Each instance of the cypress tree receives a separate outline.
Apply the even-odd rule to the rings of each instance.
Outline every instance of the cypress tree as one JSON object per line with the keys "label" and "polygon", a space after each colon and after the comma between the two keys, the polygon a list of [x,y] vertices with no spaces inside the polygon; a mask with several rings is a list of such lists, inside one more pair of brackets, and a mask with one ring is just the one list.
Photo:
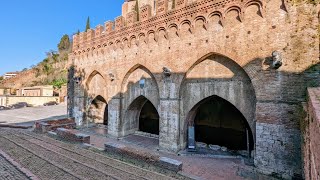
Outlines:
{"label": "cypress tree", "polygon": [[135,9],[135,10],[137,13],[137,21],[139,21],[139,9],[138,0],[136,0]]}
{"label": "cypress tree", "polygon": [[87,19],[85,32],[88,32],[86,31],[90,29],[90,18],[88,17]]}

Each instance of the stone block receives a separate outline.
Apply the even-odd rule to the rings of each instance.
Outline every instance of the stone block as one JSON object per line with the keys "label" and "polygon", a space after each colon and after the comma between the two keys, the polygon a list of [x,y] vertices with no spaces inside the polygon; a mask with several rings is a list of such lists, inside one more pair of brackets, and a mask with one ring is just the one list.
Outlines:
{"label": "stone block", "polygon": [[183,166],[182,162],[169,158],[165,157],[160,157],[159,162],[158,161],[159,166],[163,167],[170,170],[177,172],[182,170],[182,164]]}

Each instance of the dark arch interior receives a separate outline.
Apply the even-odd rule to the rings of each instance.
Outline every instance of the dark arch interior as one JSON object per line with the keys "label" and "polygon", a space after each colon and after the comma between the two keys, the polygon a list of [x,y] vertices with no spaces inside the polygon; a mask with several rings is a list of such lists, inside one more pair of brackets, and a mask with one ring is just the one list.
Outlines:
{"label": "dark arch interior", "polygon": [[246,120],[242,114],[237,108],[227,101],[217,96],[212,96],[200,102],[196,110],[196,114],[194,119],[195,133],[195,140],[198,142],[202,142],[208,144],[217,145],[226,147],[231,150],[247,150],[247,139],[249,139],[249,149],[252,150],[253,148],[253,138],[252,133],[248,124]]}
{"label": "dark arch interior", "polygon": [[139,119],[139,131],[147,132],[148,133],[155,134],[159,135],[159,117],[158,113],[156,109],[150,101],[146,99],[146,102],[144,103],[140,112]]}
{"label": "dark arch interior", "polygon": [[96,123],[107,125],[108,125],[108,105],[105,99],[101,96],[97,96],[91,103],[91,104],[89,108],[89,113],[88,115],[91,120]]}

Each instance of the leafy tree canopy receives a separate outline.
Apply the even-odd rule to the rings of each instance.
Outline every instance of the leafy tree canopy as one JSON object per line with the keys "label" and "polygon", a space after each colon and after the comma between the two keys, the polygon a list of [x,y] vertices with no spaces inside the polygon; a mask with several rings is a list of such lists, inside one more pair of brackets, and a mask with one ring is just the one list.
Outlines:
{"label": "leafy tree canopy", "polygon": [[69,36],[65,34],[61,39],[59,44],[58,45],[59,52],[64,51],[65,51],[69,50],[71,42],[70,44],[70,41]]}

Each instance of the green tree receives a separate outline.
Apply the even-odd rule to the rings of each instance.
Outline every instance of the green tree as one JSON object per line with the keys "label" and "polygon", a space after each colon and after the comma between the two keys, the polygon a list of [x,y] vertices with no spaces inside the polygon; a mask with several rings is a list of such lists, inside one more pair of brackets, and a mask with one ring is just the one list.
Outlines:
{"label": "green tree", "polygon": [[2,81],[4,79],[3,76],[0,76],[0,81]]}
{"label": "green tree", "polygon": [[61,39],[58,45],[59,52],[64,51],[65,51],[69,50],[71,42],[70,44],[70,41],[69,36],[65,34]]}
{"label": "green tree", "polygon": [[90,29],[90,17],[87,18],[87,19],[85,32],[88,32],[86,31]]}
{"label": "green tree", "polygon": [[63,86],[61,85],[65,85],[67,83],[67,79],[63,78],[59,79],[54,79],[51,84],[51,86],[52,84],[55,89],[59,89]]}
{"label": "green tree", "polygon": [[136,0],[135,8],[134,9],[137,13],[137,21],[139,21],[139,8],[138,1]]}

